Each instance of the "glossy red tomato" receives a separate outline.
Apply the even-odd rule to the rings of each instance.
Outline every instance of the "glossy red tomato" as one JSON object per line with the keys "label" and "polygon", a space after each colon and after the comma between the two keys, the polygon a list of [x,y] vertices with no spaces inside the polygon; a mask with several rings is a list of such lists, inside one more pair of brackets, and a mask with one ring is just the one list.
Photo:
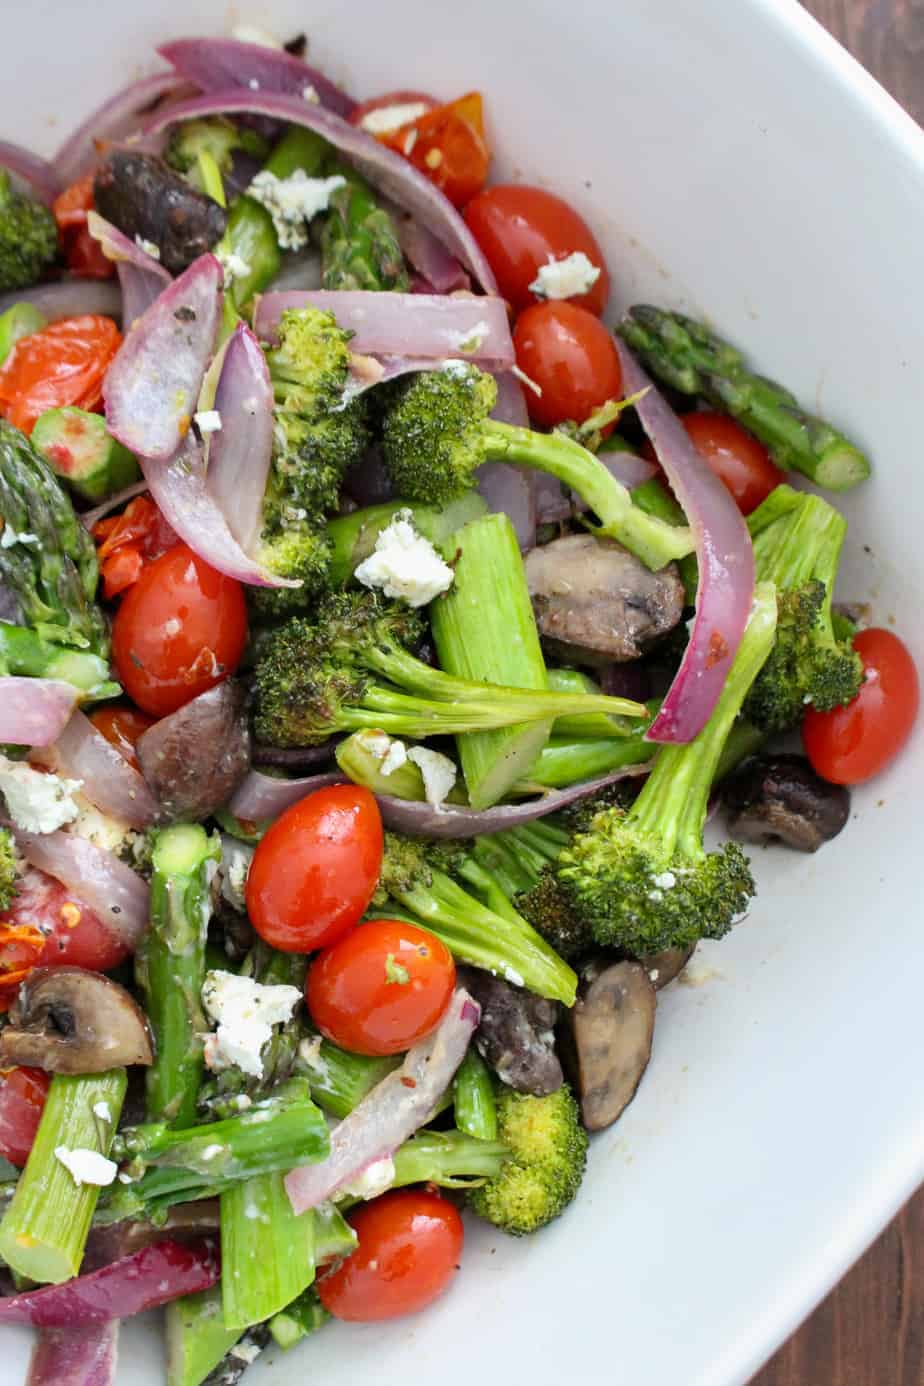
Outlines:
{"label": "glossy red tomato", "polygon": [[435,98],[426,93],[410,90],[397,90],[388,92],[357,105],[349,116],[350,123],[366,130],[378,138],[391,133],[436,107],[440,104]]}
{"label": "glossy red tomato", "polygon": [[0,1155],[19,1167],[25,1165],[36,1135],[44,1107],[50,1080],[49,1076],[44,1070],[28,1067],[17,1067],[0,1074]]}
{"label": "glossy red tomato", "polygon": [[390,1192],[348,1214],[348,1220],[359,1237],[359,1247],[335,1269],[317,1281],[317,1290],[323,1306],[338,1319],[363,1322],[383,1320],[417,1312],[428,1305],[446,1290],[458,1269],[464,1238],[463,1222],[457,1210],[448,1200],[428,1191],[407,1189]]}
{"label": "glossy red tomato", "polygon": [[580,251],[601,272],[588,292],[568,300],[600,316],[610,292],[610,278],[600,246],[587,223],[567,202],[542,188],[531,188],[515,183],[500,183],[479,193],[465,208],[465,219],[494,272],[501,295],[518,311],[539,300],[530,287],[543,265]]}
{"label": "glossy red tomato", "polygon": [[234,672],[242,656],[247,634],[246,605],[240,583],[216,571],[184,544],[178,544],[147,566],[122,601],[114,619],[112,633],[113,654],[120,682],[138,707],[158,718],[167,715]]}
{"label": "glossy red tomato", "polygon": [[863,782],[878,774],[898,753],[909,739],[919,708],[920,696],[918,674],[908,649],[898,637],[886,629],[872,628],[858,633],[853,643],[864,665],[866,677],[857,696],[845,707],[825,713],[809,708],[804,719],[802,732],[805,749],[813,768],[824,778],[835,783],[851,785]]}
{"label": "glossy red tomato", "polygon": [[102,971],[115,967],[127,956],[128,950],[122,941],[106,927],[99,917],[57,880],[34,868],[29,868],[20,880],[18,891],[9,909],[0,914],[0,1011],[9,1008],[18,986],[35,966],[66,964]]}
{"label": "glossy red tomato", "polygon": [[785,481],[785,473],[776,467],[765,447],[734,420],[717,412],[703,411],[681,415],[681,422],[698,452],[732,495],[742,515],[749,515],[780,484]]}
{"label": "glossy red tomato", "polygon": [[541,391],[541,396],[527,386],[524,391],[531,419],[539,426],[551,427],[568,420],[583,422],[609,399],[620,399],[622,391],[622,371],[612,335],[591,312],[570,302],[547,302],[527,308],[518,318],[513,335],[517,365]]}
{"label": "glossy red tomato", "polygon": [[153,719],[134,708],[122,705],[108,705],[99,708],[90,714],[90,720],[103,737],[121,753],[124,759],[136,769],[141,770],[135,751],[136,744],[141,735],[153,725]]}
{"label": "glossy red tomato", "polygon": [[324,1035],[344,1049],[367,1055],[388,1055],[403,1052],[435,1028],[451,1000],[455,979],[455,963],[446,945],[428,931],[397,921],[375,920],[354,929],[320,954],[310,968],[306,985],[306,998],[311,1015]]}
{"label": "glossy red tomato", "polygon": [[40,331],[19,339],[0,367],[0,414],[28,435],[41,414],[49,409],[73,405],[92,412],[101,405],[103,377],[122,340],[121,334],[112,320],[96,313],[56,321]]}
{"label": "glossy red tomato", "polygon": [[115,276],[117,266],[104,255],[99,243],[90,235],[88,228],[88,212],[94,208],[94,176],[91,172],[66,189],[53,201],[52,208],[59,231],[59,237],[69,268],[80,277],[106,279]]}
{"label": "glossy red tomato", "polygon": [[308,952],[331,944],[361,919],[375,891],[381,866],[383,839],[381,818],[373,795],[365,788],[350,784],[320,789],[290,807],[272,825],[256,848],[247,881],[246,896],[248,913],[256,931],[270,945],[284,952]]}
{"label": "glossy red tomato", "polygon": [[380,136],[382,142],[401,154],[442,191],[455,206],[462,207],[484,187],[490,161],[490,151],[485,138],[482,98],[479,92],[471,92],[455,101],[436,107],[396,130]]}

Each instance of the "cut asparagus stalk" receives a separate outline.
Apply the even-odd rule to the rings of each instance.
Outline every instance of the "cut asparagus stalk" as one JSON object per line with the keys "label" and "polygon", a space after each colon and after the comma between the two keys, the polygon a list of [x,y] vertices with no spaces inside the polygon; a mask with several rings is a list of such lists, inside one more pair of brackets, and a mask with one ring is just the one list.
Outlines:
{"label": "cut asparagus stalk", "polygon": [[221,1194],[222,1303],[225,1327],[243,1329],[265,1320],[286,1307],[313,1282],[315,1273],[314,1220],[313,1209],[296,1216],[285,1189],[283,1173],[272,1173],[244,1181]]}
{"label": "cut asparagus stalk", "polygon": [[455,1123],[460,1132],[481,1140],[494,1141],[497,1136],[497,1114],[492,1079],[485,1063],[474,1047],[470,1047],[456,1074],[453,1085]]}
{"label": "cut asparagus stalk", "polygon": [[210,1289],[172,1301],[166,1307],[167,1386],[199,1386],[222,1360],[241,1336],[240,1330],[226,1328],[223,1321],[221,1285],[216,1285]]}
{"label": "cut asparagus stalk", "polygon": [[288,1350],[326,1323],[331,1316],[320,1302],[314,1290],[309,1290],[283,1311],[272,1318],[269,1324],[269,1330],[273,1340],[281,1349]]}
{"label": "cut asparagus stalk", "polygon": [[400,1056],[381,1057],[377,1058],[355,1054],[341,1049],[326,1039],[305,1042],[301,1047],[297,1067],[306,1074],[313,1099],[329,1114],[341,1119],[348,1115],[370,1091],[394,1069],[400,1065]]}

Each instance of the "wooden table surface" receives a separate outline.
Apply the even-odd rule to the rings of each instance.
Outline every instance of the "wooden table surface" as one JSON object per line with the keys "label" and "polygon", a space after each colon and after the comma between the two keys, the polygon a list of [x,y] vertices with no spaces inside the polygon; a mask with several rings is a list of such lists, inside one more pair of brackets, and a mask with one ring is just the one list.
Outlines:
{"label": "wooden table surface", "polygon": [[[827,1299],[752,1382],[750,1386],[924,1386],[924,1192],[923,1188]],[[803,0],[807,7],[884,85],[924,126],[924,0]]]}

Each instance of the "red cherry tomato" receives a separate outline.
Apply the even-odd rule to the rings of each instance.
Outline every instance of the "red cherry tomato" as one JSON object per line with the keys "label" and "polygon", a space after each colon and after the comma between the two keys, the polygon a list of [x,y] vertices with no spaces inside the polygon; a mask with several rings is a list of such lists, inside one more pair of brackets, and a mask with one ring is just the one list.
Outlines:
{"label": "red cherry tomato", "polygon": [[113,655],[120,682],[138,707],[158,718],[169,714],[234,672],[243,653],[247,630],[246,606],[240,583],[216,571],[184,544],[178,544],[147,566],[123,599],[115,617],[112,630]]}
{"label": "red cherry tomato", "polygon": [[482,191],[465,208],[464,217],[489,262],[498,282],[499,292],[518,312],[536,302],[538,297],[529,289],[540,268],[551,260],[560,260],[575,252],[582,252],[601,273],[588,292],[569,300],[599,316],[605,306],[610,290],[609,274],[600,246],[582,217],[557,195],[536,187],[517,185],[496,185]]}
{"label": "red cherry tomato", "polygon": [[361,919],[375,891],[381,866],[383,838],[380,814],[373,795],[365,788],[350,784],[320,789],[293,805],[280,816],[258,844],[247,879],[246,894],[248,914],[258,934],[273,947],[285,952],[308,952],[331,944]]}
{"label": "red cherry tomato", "polygon": [[99,570],[103,583],[103,595],[108,601],[113,599],[135,583],[141,575],[146,561],[156,559],[178,542],[177,536],[152,499],[143,495],[132,499],[121,514],[104,518],[93,526],[92,533],[98,547]]}
{"label": "red cherry tomato", "polygon": [[382,142],[403,155],[441,190],[455,206],[461,207],[480,191],[486,181],[490,159],[490,151],[485,139],[481,93],[472,92],[452,102],[434,109],[394,131],[380,136]]}
{"label": "red cherry tomato", "polygon": [[80,277],[104,279],[112,277],[116,271],[116,265],[106,258],[98,242],[90,235],[87,224],[87,213],[94,208],[94,175],[90,173],[65,189],[53,202],[52,209],[58,227],[60,240],[69,268]]}
{"label": "red cherry tomato", "polygon": [[49,409],[74,405],[93,412],[102,403],[102,380],[123,338],[112,320],[101,315],[87,314],[58,321],[39,331],[19,339],[0,368],[0,414],[28,435],[41,414]]}
{"label": "red cherry tomato", "polygon": [[110,705],[99,708],[90,714],[90,720],[103,737],[120,752],[124,759],[136,769],[141,770],[135,750],[136,743],[142,734],[153,725],[153,719],[133,708],[126,706]]}
{"label": "red cherry tomato", "polygon": [[459,1266],[464,1237],[463,1223],[457,1210],[448,1200],[425,1190],[408,1189],[389,1192],[350,1213],[347,1218],[359,1237],[359,1247],[336,1268],[318,1280],[317,1289],[323,1306],[338,1319],[362,1322],[383,1320],[417,1312],[428,1305],[446,1290]]}
{"label": "red cherry tomato", "polygon": [[435,1028],[452,998],[456,967],[448,948],[430,932],[397,921],[375,920],[350,932],[320,954],[310,968],[306,985],[306,998],[311,1015],[324,1035],[345,1049],[362,1054],[380,1056],[403,1052]]}
{"label": "red cherry tomato", "polygon": [[[765,447],[734,420],[717,412],[703,411],[684,414],[680,420],[699,454],[732,495],[741,513],[746,516],[756,509],[775,487],[785,481],[785,473],[776,467]],[[648,444],[643,452],[652,460],[658,460]]]}
{"label": "red cherry tomato", "polygon": [[440,103],[429,94],[410,90],[399,90],[388,92],[359,104],[349,116],[349,122],[380,138],[389,134],[437,107]]}
{"label": "red cherry tomato", "polygon": [[28,868],[22,877],[10,908],[0,915],[0,1010],[8,1009],[19,985],[34,967],[66,964],[104,972],[118,965],[128,954],[128,948],[91,910],[61,883],[35,868]]}
{"label": "red cherry tomato", "polygon": [[25,1165],[36,1135],[44,1107],[50,1080],[49,1076],[44,1070],[28,1067],[18,1067],[7,1071],[0,1078],[0,1155],[19,1167]]}
{"label": "red cherry tomato", "polygon": [[919,707],[920,696],[917,670],[908,649],[898,637],[886,629],[872,628],[858,633],[853,643],[862,660],[866,676],[858,694],[847,706],[826,713],[809,708],[804,719],[802,731],[805,750],[815,771],[830,782],[849,785],[864,782],[879,773],[898,753],[909,739]]}
{"label": "red cherry tomato", "polygon": [[527,308],[518,318],[513,335],[517,365],[542,392],[541,396],[528,387],[524,391],[530,416],[537,425],[550,428],[569,419],[582,423],[608,400],[621,398],[622,374],[618,354],[611,334],[591,312],[572,303],[551,301]]}

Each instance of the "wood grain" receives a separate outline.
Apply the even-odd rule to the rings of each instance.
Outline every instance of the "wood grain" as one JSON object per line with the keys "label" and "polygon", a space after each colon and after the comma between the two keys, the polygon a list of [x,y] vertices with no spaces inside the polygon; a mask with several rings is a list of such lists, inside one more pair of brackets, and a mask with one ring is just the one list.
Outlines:
{"label": "wood grain", "polygon": [[[924,1192],[923,1188],[839,1285],[752,1382],[750,1386],[924,1386]],[[924,0],[804,0],[806,7],[859,59],[919,122],[924,125]]]}

